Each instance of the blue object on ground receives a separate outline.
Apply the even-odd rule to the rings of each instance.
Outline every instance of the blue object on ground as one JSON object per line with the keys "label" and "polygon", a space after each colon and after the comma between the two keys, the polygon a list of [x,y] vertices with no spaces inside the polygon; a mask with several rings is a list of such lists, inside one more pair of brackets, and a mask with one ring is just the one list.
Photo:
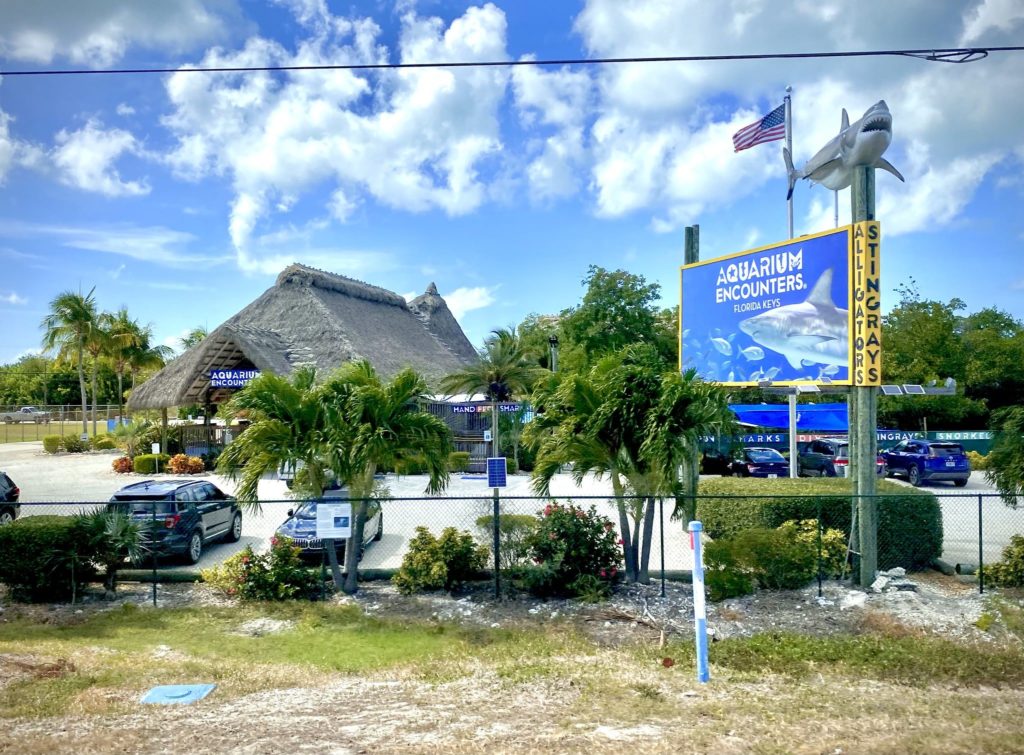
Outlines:
{"label": "blue object on ground", "polygon": [[215,684],[194,684],[192,685],[162,685],[150,689],[141,700],[142,703],[157,704],[189,704],[199,701],[209,694],[216,686]]}

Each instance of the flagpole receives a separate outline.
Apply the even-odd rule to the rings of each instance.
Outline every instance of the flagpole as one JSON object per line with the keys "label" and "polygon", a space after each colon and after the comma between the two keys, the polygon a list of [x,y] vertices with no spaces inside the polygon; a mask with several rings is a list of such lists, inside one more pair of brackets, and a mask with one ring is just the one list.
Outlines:
{"label": "flagpole", "polygon": [[[786,146],[791,156],[793,155],[792,138],[792,113],[791,102],[792,86],[787,86],[784,100],[785,110],[785,134]],[[793,208],[793,200],[791,194],[787,201],[788,209],[788,238],[792,239],[794,235]]]}

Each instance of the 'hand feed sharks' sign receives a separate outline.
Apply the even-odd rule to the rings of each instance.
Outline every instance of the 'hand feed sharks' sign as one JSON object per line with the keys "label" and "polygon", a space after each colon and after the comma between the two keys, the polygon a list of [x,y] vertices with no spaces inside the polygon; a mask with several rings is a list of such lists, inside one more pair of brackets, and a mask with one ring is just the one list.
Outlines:
{"label": "'hand feed sharks' sign", "polygon": [[[844,385],[869,384],[867,368],[880,363],[880,350],[870,317],[878,301],[878,227],[873,223],[870,260],[862,254],[868,249],[862,237],[858,264],[874,265],[873,270],[854,269],[854,225],[681,267],[681,295],[680,365],[682,370],[695,369],[704,380],[738,386],[770,381],[773,385],[824,384]],[[854,336],[861,338],[859,350],[854,354]],[[858,274],[857,294],[861,299],[855,300],[854,273]],[[854,366],[859,358],[863,372]]]}

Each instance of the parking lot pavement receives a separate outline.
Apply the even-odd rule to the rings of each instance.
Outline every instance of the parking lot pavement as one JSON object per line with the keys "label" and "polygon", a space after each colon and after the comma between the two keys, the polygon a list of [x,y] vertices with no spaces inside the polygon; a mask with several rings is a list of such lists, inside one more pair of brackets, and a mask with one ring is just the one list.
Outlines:
{"label": "parking lot pavement", "polygon": [[[8,472],[22,490],[22,515],[67,514],[90,510],[106,502],[117,489],[145,478],[132,474],[115,474],[110,466],[118,452],[47,455],[37,443],[0,444],[0,468]],[[383,538],[367,547],[361,566],[365,568],[398,568],[417,527],[424,526],[437,535],[447,526],[470,531],[489,543],[490,535],[479,530],[476,520],[493,512],[492,492],[480,476],[453,474],[448,489],[439,497],[425,496],[426,477],[389,475],[386,482],[394,499],[383,504]],[[267,479],[260,482],[258,493],[261,502],[259,510],[244,510],[242,537],[238,543],[209,543],[198,565],[170,564],[160,567],[171,571],[211,567],[250,544],[257,551],[266,550],[277,527],[285,521],[289,509],[295,506],[283,481]],[[672,502],[665,502],[665,567],[670,570],[686,570],[693,567],[685,523],[670,520]],[[536,514],[547,501],[535,497],[528,475],[509,475],[507,488],[501,490],[503,512]],[[609,496],[610,483],[589,478],[578,488],[569,475],[557,475],[550,487],[554,496]],[[586,508],[592,503],[618,527],[614,504],[605,499],[575,501]],[[653,572],[661,566],[661,531],[656,517],[650,563]],[[217,474],[201,475],[231,494],[236,489],[233,482]]]}

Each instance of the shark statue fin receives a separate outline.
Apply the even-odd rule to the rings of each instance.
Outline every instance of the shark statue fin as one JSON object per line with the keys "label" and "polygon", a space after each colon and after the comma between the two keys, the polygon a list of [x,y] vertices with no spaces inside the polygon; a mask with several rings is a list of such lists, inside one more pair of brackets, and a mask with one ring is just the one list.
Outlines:
{"label": "shark statue fin", "polygon": [[849,117],[846,109],[842,108],[841,127],[840,131],[841,133],[845,131],[849,128],[850,124]]}
{"label": "shark statue fin", "polygon": [[818,167],[805,177],[815,182],[819,183],[834,170],[842,168],[843,164],[842,158],[838,157],[826,162]]}
{"label": "shark statue fin", "polygon": [[809,303],[816,306],[829,307],[834,307],[834,305],[831,293],[833,274],[832,268],[827,268],[821,275],[815,284],[806,300]]}
{"label": "shark statue fin", "polygon": [[792,197],[796,180],[799,176],[799,175],[794,166],[791,153],[787,147],[783,147],[783,155],[787,171],[788,185],[787,201]]}
{"label": "shark statue fin", "polygon": [[891,173],[904,183],[906,181],[898,170],[890,163],[882,157],[879,157],[874,164],[874,168],[879,168]]}

